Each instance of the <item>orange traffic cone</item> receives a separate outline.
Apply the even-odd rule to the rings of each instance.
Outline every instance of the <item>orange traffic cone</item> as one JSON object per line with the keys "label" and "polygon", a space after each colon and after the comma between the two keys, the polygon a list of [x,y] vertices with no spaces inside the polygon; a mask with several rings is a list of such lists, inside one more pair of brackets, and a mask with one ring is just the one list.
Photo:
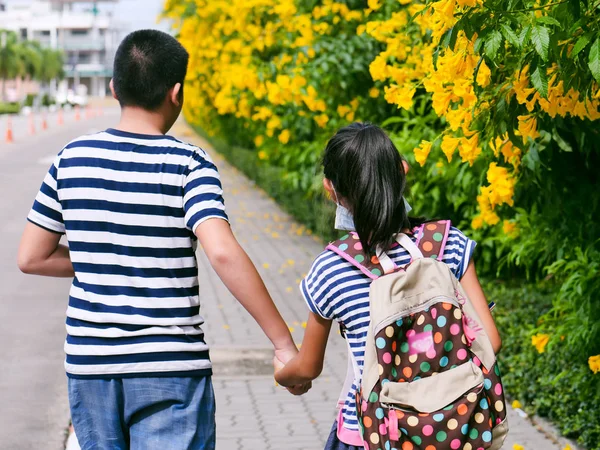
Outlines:
{"label": "orange traffic cone", "polygon": [[79,105],[76,105],[75,108],[75,121],[79,121],[81,118],[80,109]]}
{"label": "orange traffic cone", "polygon": [[60,126],[62,126],[64,123],[63,111],[62,108],[58,110],[57,123]]}
{"label": "orange traffic cone", "polygon": [[103,114],[103,108],[100,106],[98,106],[97,111],[97,117],[101,117]]}
{"label": "orange traffic cone", "polygon": [[33,117],[33,113],[32,112],[29,116],[29,132],[32,136],[33,135],[37,132],[36,131]]}
{"label": "orange traffic cone", "polygon": [[42,119],[42,130],[47,130],[48,128],[48,124],[46,114],[43,114]]}
{"label": "orange traffic cone", "polygon": [[8,143],[13,143],[14,141],[12,127],[12,121],[10,115],[8,115],[7,118],[7,125],[5,137],[5,142]]}

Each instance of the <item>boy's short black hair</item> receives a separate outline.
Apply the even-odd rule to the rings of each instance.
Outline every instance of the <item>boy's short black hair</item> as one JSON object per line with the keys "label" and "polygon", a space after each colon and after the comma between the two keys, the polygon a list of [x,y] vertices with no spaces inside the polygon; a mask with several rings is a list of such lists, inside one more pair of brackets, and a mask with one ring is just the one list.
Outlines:
{"label": "boy's short black hair", "polygon": [[121,106],[136,106],[150,111],[158,109],[163,102],[169,90],[178,83],[183,83],[186,75],[189,55],[182,45],[173,37],[166,33],[156,30],[140,30],[130,33],[120,44],[115,55],[113,75],[113,84],[115,92]]}

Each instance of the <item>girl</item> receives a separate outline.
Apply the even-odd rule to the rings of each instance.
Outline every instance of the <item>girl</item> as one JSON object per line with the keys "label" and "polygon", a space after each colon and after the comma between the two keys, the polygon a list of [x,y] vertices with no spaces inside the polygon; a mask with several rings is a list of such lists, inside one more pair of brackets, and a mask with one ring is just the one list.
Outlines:
{"label": "girl", "polygon": [[[398,267],[410,263],[410,254],[400,246],[392,249],[395,233],[404,232],[414,241],[413,229],[422,223],[408,217],[408,206],[403,198],[408,167],[387,135],[377,126],[366,123],[355,123],[339,130],[327,144],[324,157],[324,188],[337,205],[336,229],[356,231],[364,248],[369,255],[376,255],[376,248],[386,252]],[[298,355],[276,373],[276,381],[296,393],[294,386],[304,385],[319,376],[322,370],[326,345],[333,319],[340,323],[351,350],[348,375],[340,403],[340,409],[326,446],[326,450],[357,450],[363,448],[363,441],[360,435],[355,404],[356,391],[362,379],[355,377],[353,367],[358,367],[361,377],[364,360],[365,341],[369,324],[369,287],[372,280],[333,251],[327,250],[318,256],[306,278],[301,282],[301,290],[310,311],[302,347]],[[496,352],[500,349],[501,341],[476,274],[472,253],[476,244],[455,227],[451,229],[442,260],[447,264],[461,283],[479,316]]]}

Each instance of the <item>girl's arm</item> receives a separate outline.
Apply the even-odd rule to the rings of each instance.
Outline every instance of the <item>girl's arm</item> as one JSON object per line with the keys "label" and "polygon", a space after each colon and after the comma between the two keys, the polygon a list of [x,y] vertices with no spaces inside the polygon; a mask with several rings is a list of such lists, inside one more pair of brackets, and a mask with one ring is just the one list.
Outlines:
{"label": "girl's arm", "polygon": [[275,378],[278,383],[286,387],[292,387],[298,385],[303,385],[317,378],[320,374],[323,368],[324,357],[329,334],[333,322],[310,312],[303,341],[299,354],[286,364],[285,367],[275,373]]}
{"label": "girl's arm", "polygon": [[488,305],[485,295],[478,279],[473,260],[471,260],[465,273],[460,282],[468,297],[473,305],[492,344],[495,353],[497,354],[501,348],[501,338],[490,311]]}

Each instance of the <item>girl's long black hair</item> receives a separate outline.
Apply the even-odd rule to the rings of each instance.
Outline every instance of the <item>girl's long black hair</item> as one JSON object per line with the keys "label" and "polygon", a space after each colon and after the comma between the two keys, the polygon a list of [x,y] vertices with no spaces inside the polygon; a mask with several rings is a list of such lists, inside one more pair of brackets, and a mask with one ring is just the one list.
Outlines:
{"label": "girl's long black hair", "polygon": [[374,255],[378,246],[384,251],[389,250],[394,241],[394,235],[411,226],[403,199],[406,183],[406,176],[400,155],[393,143],[384,131],[376,125],[357,122],[340,129],[329,141],[326,147],[323,160],[324,176],[331,181],[340,200],[344,198],[345,206],[353,213],[355,227],[364,249],[370,255]]}

